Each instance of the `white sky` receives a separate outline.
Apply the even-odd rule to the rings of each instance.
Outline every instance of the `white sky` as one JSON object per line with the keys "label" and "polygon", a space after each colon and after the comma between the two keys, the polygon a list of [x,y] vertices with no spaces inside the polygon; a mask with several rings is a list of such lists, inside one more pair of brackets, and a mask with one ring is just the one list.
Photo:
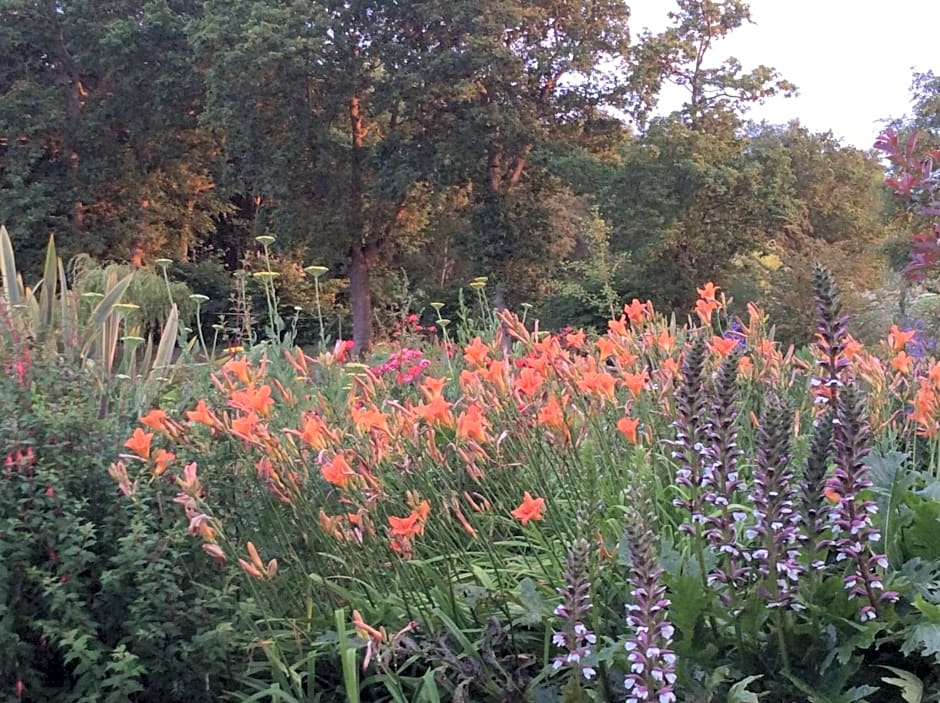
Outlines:
{"label": "white sky", "polygon": [[[712,49],[715,64],[732,55],[741,61],[745,71],[759,64],[771,66],[800,89],[798,98],[774,98],[751,110],[749,118],[783,124],[795,117],[813,131],[831,131],[846,143],[868,150],[879,132],[879,119],[902,116],[909,111],[912,70],[940,72],[940,0],[890,0],[884,3],[873,0],[749,0],[754,24],[740,27]],[[646,26],[655,33],[668,26],[667,13],[676,7],[670,0],[631,0],[631,29],[636,33]],[[661,106],[668,112],[682,104],[682,88],[664,91]]]}

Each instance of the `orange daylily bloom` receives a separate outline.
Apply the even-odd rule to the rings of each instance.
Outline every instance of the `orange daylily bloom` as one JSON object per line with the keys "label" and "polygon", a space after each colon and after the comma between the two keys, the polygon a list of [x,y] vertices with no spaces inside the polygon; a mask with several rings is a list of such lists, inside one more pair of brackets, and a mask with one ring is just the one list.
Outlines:
{"label": "orange daylily bloom", "polygon": [[164,473],[168,467],[175,459],[175,455],[159,447],[154,454],[154,476],[158,477]]}
{"label": "orange daylily bloom", "polygon": [[367,431],[378,430],[389,434],[388,421],[386,415],[380,411],[373,405],[366,407],[355,407],[350,409],[350,414],[356,428],[362,431]]}
{"label": "orange daylily bloom", "polygon": [[659,349],[665,353],[670,353],[674,347],[675,343],[675,338],[670,333],[668,329],[663,329],[657,337],[656,339],[656,343]]}
{"label": "orange daylily bloom", "polygon": [[146,460],[150,459],[151,443],[154,436],[153,433],[146,433],[139,428],[135,428],[133,434],[123,445],[129,449],[140,458]]}
{"label": "orange daylily bloom", "polygon": [[901,350],[893,357],[890,363],[893,368],[900,373],[904,374],[908,374],[911,372],[914,360],[905,351]]}
{"label": "orange daylily bloom", "polygon": [[664,372],[667,376],[672,377],[676,376],[681,368],[678,360],[670,357],[664,360],[659,369]]}
{"label": "orange daylily bloom", "polygon": [[482,342],[481,337],[477,336],[465,347],[463,356],[466,363],[472,367],[483,367],[486,363],[490,349],[489,346]]}
{"label": "orange daylily bloom", "polygon": [[617,424],[617,428],[626,438],[631,444],[637,444],[638,440],[637,432],[639,423],[639,419],[627,417],[622,417]]}
{"label": "orange daylily bloom", "polygon": [[165,428],[165,423],[168,415],[162,410],[156,407],[138,419],[142,425],[156,431],[163,431]]}
{"label": "orange daylily bloom", "polygon": [[701,299],[708,301],[716,301],[716,293],[720,288],[710,281],[705,284],[703,288],[697,288],[697,291]]}
{"label": "orange daylily bloom", "polygon": [[732,338],[728,338],[717,336],[713,336],[712,340],[709,346],[715,352],[722,357],[726,356],[738,346],[738,340]]}
{"label": "orange daylily bloom", "polygon": [[231,374],[244,385],[249,385],[251,380],[249,373],[250,364],[247,356],[233,357],[225,363],[223,367],[223,371]]}
{"label": "orange daylily bloom", "polygon": [[550,394],[545,404],[539,410],[537,414],[537,422],[541,425],[557,430],[567,429],[565,422],[563,408],[557,397],[553,394]]}
{"label": "orange daylily bloom", "polygon": [[506,394],[508,390],[506,378],[506,362],[498,360],[491,360],[485,370],[480,371],[480,376],[497,390],[501,394]]}
{"label": "orange daylily bloom", "polygon": [[624,305],[623,310],[630,322],[635,324],[643,321],[647,314],[648,310],[651,310],[651,305],[649,302],[645,303],[641,303],[637,298],[633,298],[629,305]]}
{"label": "orange daylily bloom", "polygon": [[465,439],[471,439],[480,443],[484,443],[488,440],[486,429],[488,424],[480,406],[475,403],[471,403],[467,408],[465,412],[461,413],[457,420],[456,434],[458,438]]}
{"label": "orange daylily bloom", "polygon": [[251,387],[232,393],[229,404],[236,408],[247,412],[254,411],[263,417],[267,417],[274,402],[271,396],[271,387],[268,385],[263,385],[256,389]]}
{"label": "orange daylily bloom", "polygon": [[389,533],[392,537],[411,538],[423,534],[425,525],[429,512],[429,503],[425,500],[406,517],[389,516],[388,520],[390,529]]}
{"label": "orange daylily bloom", "polygon": [[211,426],[218,424],[218,420],[209,409],[205,400],[199,400],[196,409],[193,411],[187,411],[187,417],[190,421]]}
{"label": "orange daylily bloom", "polygon": [[843,356],[848,360],[852,360],[864,349],[864,345],[849,335],[844,345]]}
{"label": "orange daylily bloom", "polygon": [[888,335],[888,343],[890,348],[895,351],[902,351],[908,343],[912,341],[916,335],[916,330],[911,330],[901,331],[896,324],[893,324]]}
{"label": "orange daylily bloom", "polygon": [[539,521],[543,519],[545,507],[545,499],[540,497],[534,498],[527,490],[524,494],[522,503],[515,509],[511,511],[511,515],[519,520],[524,526],[530,521]]}
{"label": "orange daylily bloom", "polygon": [[608,320],[608,328],[609,332],[625,337],[629,334],[627,327],[627,321],[625,316],[621,315],[617,320]]}
{"label": "orange daylily bloom", "polygon": [[710,324],[714,312],[720,308],[720,305],[714,300],[699,299],[695,305],[695,312],[704,324]]}
{"label": "orange daylily bloom", "polygon": [[453,413],[451,411],[452,404],[445,400],[441,396],[430,398],[429,402],[420,404],[415,407],[416,414],[430,424],[439,423],[446,426],[452,426],[454,423]]}
{"label": "orange daylily bloom", "polygon": [[319,416],[312,414],[307,414],[303,420],[303,425],[300,431],[290,430],[290,432],[298,435],[303,441],[314,449],[321,450],[327,446],[327,440],[330,439],[329,431],[325,422]]}
{"label": "orange daylily bloom", "polygon": [[589,393],[593,393],[606,398],[612,402],[615,400],[615,391],[616,381],[613,376],[605,372],[597,372],[586,370],[582,379],[578,381],[577,386],[582,392]]}
{"label": "orange daylily bloom", "polygon": [[568,346],[583,351],[586,340],[586,333],[582,330],[575,332],[566,334],[565,341]]}
{"label": "orange daylily bloom", "polygon": [[431,400],[442,396],[443,389],[447,382],[447,378],[436,378],[428,376],[421,385],[420,389],[427,399]]}
{"label": "orange daylily bloom", "polygon": [[514,387],[515,391],[523,395],[530,397],[534,396],[541,386],[544,380],[542,376],[534,369],[529,367],[524,367],[514,380]]}
{"label": "orange daylily bloom", "polygon": [[599,361],[604,361],[608,358],[617,355],[620,348],[618,344],[608,337],[601,337],[596,340],[596,345],[599,357]]}
{"label": "orange daylily bloom", "polygon": [[644,389],[649,380],[649,376],[646,370],[636,373],[627,373],[623,374],[621,384],[629,390],[634,398],[638,397]]}
{"label": "orange daylily bloom", "polygon": [[321,465],[321,474],[325,480],[331,484],[341,488],[347,487],[351,482],[357,478],[357,474],[351,467],[342,454],[337,454],[332,460]]}
{"label": "orange daylily bloom", "polygon": [[259,421],[258,415],[254,412],[251,412],[246,415],[237,418],[233,420],[231,425],[232,433],[244,439],[249,440],[254,439],[254,431]]}

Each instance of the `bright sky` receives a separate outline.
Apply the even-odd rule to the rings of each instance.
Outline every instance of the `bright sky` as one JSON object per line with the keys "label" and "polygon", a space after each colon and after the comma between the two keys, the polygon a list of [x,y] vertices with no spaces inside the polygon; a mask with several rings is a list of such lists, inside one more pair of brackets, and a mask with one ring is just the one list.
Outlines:
{"label": "bright sky", "polygon": [[[813,131],[831,131],[845,142],[864,149],[870,148],[879,130],[879,119],[902,116],[909,111],[912,70],[940,72],[940,0],[892,0],[883,3],[872,0],[750,0],[751,13],[754,24],[742,26],[713,48],[713,60],[717,63],[732,55],[740,60],[745,70],[760,64],[771,66],[800,89],[798,98],[774,98],[750,110],[750,118],[783,124],[795,117]],[[676,7],[670,0],[631,0],[633,31],[647,27],[655,33],[667,27],[667,13]],[[661,106],[668,111],[681,105],[683,97],[681,88],[674,88],[665,94]]]}

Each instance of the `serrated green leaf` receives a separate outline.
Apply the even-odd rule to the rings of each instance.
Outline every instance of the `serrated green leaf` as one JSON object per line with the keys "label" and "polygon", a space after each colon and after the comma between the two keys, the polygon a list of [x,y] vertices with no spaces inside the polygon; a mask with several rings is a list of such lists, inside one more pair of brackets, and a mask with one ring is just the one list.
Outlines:
{"label": "serrated green leaf", "polygon": [[940,624],[932,623],[918,623],[912,627],[906,639],[901,648],[903,654],[908,655],[918,651],[922,656],[934,656],[938,664],[940,664]]}
{"label": "serrated green leaf", "polygon": [[896,677],[882,677],[881,680],[885,683],[896,686],[901,689],[901,695],[905,703],[921,703],[923,698],[924,688],[923,683],[919,677],[907,671],[890,666],[884,665],[880,667],[894,673]]}
{"label": "serrated green leaf", "polygon": [[535,625],[541,622],[544,617],[548,614],[549,609],[541,595],[538,591],[535,582],[530,578],[526,577],[519,583],[519,601],[526,610],[520,619],[523,624],[531,625]]}

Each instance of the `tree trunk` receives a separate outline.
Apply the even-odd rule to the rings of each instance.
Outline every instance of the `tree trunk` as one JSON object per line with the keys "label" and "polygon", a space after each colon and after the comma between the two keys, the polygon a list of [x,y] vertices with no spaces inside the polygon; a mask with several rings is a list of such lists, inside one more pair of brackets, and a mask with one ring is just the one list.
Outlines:
{"label": "tree trunk", "polygon": [[77,135],[82,105],[82,98],[85,94],[79,71],[67,49],[64,32],[59,19],[56,4],[53,2],[48,5],[49,20],[55,24],[55,58],[54,63],[58,83],[62,87],[65,99],[66,117],[62,134],[64,157],[68,160],[67,171],[74,198],[69,216],[73,228],[81,230],[84,226],[84,218],[85,204],[78,198],[79,184],[79,154],[77,148]]}
{"label": "tree trunk", "polygon": [[362,246],[354,245],[351,250],[351,261],[349,272],[350,305],[353,323],[353,339],[354,345],[352,351],[353,356],[361,357],[369,350],[372,340],[372,321],[370,275],[370,263],[368,253]]}
{"label": "tree trunk", "polygon": [[363,152],[365,137],[365,131],[362,118],[359,97],[354,94],[349,101],[349,112],[351,135],[351,160],[349,206],[347,217],[347,222],[352,243],[350,254],[349,284],[350,288],[350,304],[353,321],[353,356],[361,357],[368,352],[372,343],[372,320],[370,278],[370,249],[365,242],[364,219],[364,201]]}

